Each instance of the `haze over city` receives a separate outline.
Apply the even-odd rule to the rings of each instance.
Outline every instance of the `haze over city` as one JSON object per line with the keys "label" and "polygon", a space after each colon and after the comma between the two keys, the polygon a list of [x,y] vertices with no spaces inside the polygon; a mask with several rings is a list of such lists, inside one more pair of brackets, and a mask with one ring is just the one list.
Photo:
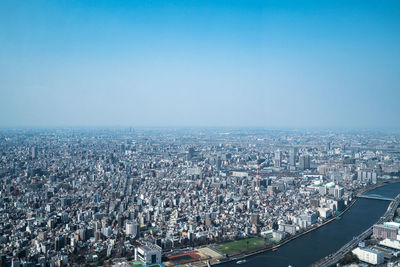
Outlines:
{"label": "haze over city", "polygon": [[0,127],[27,126],[41,127],[54,126],[224,126],[397,128],[400,122],[400,72],[400,1],[13,1],[3,0],[0,4]]}
{"label": "haze over city", "polygon": [[400,1],[371,0],[213,0],[0,0],[0,267],[85,267],[89,266],[148,267],[238,267],[315,267],[400,266]]}

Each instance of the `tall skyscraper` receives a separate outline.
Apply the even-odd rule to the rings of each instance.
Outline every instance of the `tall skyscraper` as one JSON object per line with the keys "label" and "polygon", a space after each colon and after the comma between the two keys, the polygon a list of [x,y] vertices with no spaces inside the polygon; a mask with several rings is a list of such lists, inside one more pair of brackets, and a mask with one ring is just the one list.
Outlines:
{"label": "tall skyscraper", "polygon": [[59,236],[55,238],[54,250],[55,249],[57,251],[61,250],[61,249],[64,245],[64,241],[62,236]]}
{"label": "tall skyscraper", "polygon": [[308,155],[302,155],[301,157],[300,155],[299,162],[299,167],[301,170],[305,170],[310,168],[310,156]]}
{"label": "tall skyscraper", "polygon": [[296,160],[297,148],[291,148],[289,151],[289,165],[293,167],[297,166],[296,165]]}
{"label": "tall skyscraper", "polygon": [[218,156],[216,160],[216,166],[217,170],[220,170],[222,165],[222,161],[220,156]]}
{"label": "tall skyscraper", "polygon": [[327,142],[326,146],[326,150],[329,151],[330,151],[331,147],[331,142]]}
{"label": "tall skyscraper", "polygon": [[274,167],[278,168],[281,167],[281,151],[279,150],[277,150],[274,155]]}
{"label": "tall skyscraper", "polygon": [[31,158],[34,159],[36,158],[36,148],[35,147],[31,147]]}
{"label": "tall skyscraper", "polygon": [[334,189],[334,197],[339,199],[340,198],[342,197],[344,193],[344,189],[340,187],[336,186]]}
{"label": "tall skyscraper", "polygon": [[195,149],[192,147],[191,146],[188,150],[187,157],[188,160],[190,160],[194,157],[195,153]]}

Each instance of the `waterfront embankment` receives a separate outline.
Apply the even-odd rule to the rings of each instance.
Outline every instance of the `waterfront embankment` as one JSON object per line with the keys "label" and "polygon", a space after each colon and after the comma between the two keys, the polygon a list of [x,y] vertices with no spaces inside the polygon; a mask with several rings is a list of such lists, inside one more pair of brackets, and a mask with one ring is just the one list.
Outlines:
{"label": "waterfront embankment", "polygon": [[[264,266],[282,266],[286,267],[290,265],[298,267],[307,266],[336,251],[353,238],[375,223],[385,212],[387,208],[388,202],[361,198],[354,199],[340,215],[340,219],[333,218],[313,228],[299,234],[295,237],[282,241],[278,249],[272,251],[272,247],[264,251],[259,251],[240,256],[247,259],[247,263],[240,265],[244,267],[257,265]],[[369,191],[374,194],[378,194],[386,196],[395,196],[400,190],[400,184],[397,179],[392,181],[398,183],[387,182],[374,185],[355,191],[353,195],[363,194]],[[235,262],[238,258],[236,257],[229,262],[220,263],[222,267],[234,266]]]}

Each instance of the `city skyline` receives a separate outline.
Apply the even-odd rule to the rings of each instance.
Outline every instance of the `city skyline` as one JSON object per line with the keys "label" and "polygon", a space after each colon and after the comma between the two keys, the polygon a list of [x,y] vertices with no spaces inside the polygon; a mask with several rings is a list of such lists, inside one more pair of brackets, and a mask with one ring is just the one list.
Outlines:
{"label": "city skyline", "polygon": [[383,133],[379,131],[313,131],[246,129],[227,130],[213,129],[130,129],[73,129],[60,128],[56,129],[0,129],[0,266],[12,267],[87,266],[218,266],[222,267],[245,266],[312,266],[329,266],[346,263],[397,264],[400,260],[394,253],[400,249],[400,152],[400,133]]}
{"label": "city skyline", "polygon": [[400,3],[395,1],[331,1],[327,2],[299,1],[159,1],[107,2],[35,1],[29,2],[1,1],[0,6],[0,48],[0,127],[31,126],[211,126],[272,127],[397,128],[400,123],[399,91],[400,44]]}

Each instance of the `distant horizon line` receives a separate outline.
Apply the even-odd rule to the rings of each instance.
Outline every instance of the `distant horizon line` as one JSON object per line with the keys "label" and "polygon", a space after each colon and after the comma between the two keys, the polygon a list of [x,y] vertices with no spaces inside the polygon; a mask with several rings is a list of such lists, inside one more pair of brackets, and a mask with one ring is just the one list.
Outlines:
{"label": "distant horizon line", "polygon": [[172,129],[176,128],[181,129],[254,129],[295,130],[400,130],[400,127],[384,126],[386,127],[363,127],[335,126],[264,126],[260,125],[242,126],[238,125],[234,126],[225,126],[203,125],[64,125],[34,126],[24,125],[16,126],[0,125],[0,129],[127,129],[131,128],[144,129]]}

